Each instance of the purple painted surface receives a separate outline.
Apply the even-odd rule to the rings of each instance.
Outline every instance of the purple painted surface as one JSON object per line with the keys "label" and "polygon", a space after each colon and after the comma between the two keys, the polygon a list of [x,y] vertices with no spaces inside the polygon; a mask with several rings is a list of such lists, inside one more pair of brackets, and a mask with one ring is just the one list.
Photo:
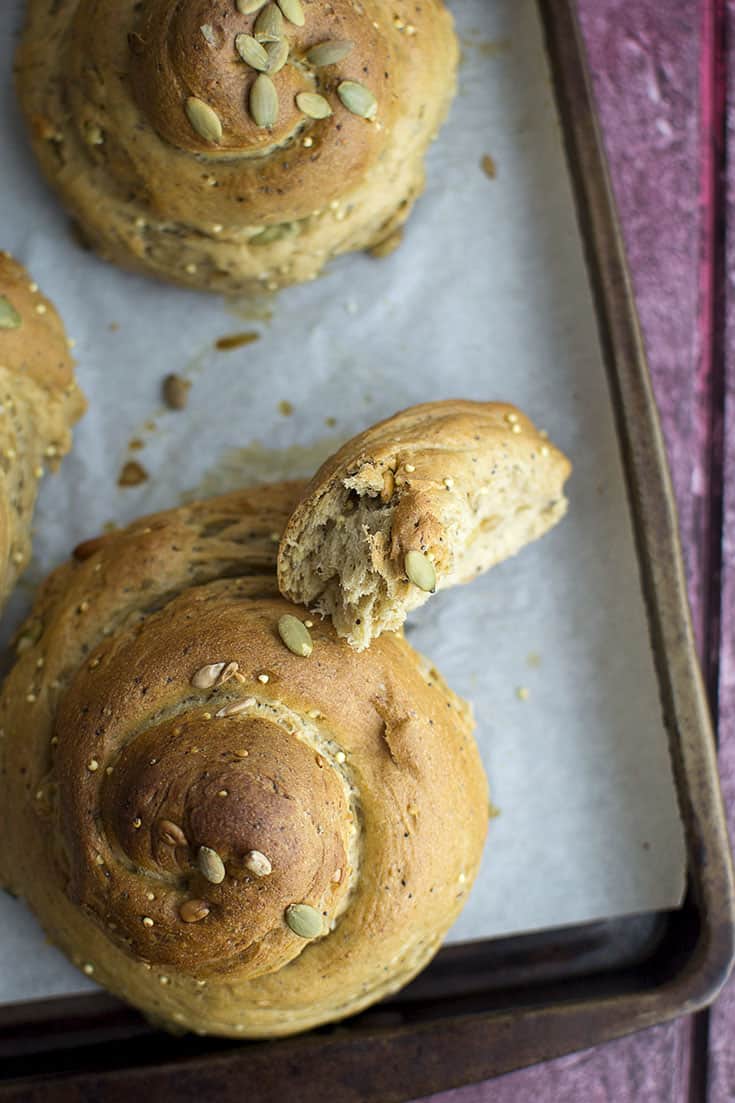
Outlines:
{"label": "purple painted surface", "polygon": [[[725,224],[718,216],[718,89],[725,89],[717,69],[719,17],[727,5],[729,50],[729,149],[735,149],[735,0],[577,0],[653,379],[670,457],[697,640],[719,713],[720,761],[732,835],[735,839],[735,236],[728,240],[726,293],[716,262]],[[709,1016],[681,1020],[593,1050],[433,1098],[432,1103],[603,1103],[683,1103],[687,1100],[727,1103],[735,1102],[735,980],[731,982]],[[735,173],[729,174],[727,205],[735,227]],[[719,587],[719,540],[723,533],[721,599]],[[717,500],[724,484],[723,518],[718,516]],[[726,296],[727,328],[720,298]],[[723,385],[727,391],[723,433]]]}
{"label": "purple painted surface", "polygon": [[[731,841],[735,841],[735,172],[731,169],[724,180],[727,229],[724,278],[721,283],[724,302],[721,337],[726,370],[726,389],[724,409],[725,439],[724,462],[723,543],[723,565],[720,634],[719,708],[720,764],[723,792],[727,807]],[[710,1103],[724,1103],[735,1100],[735,980],[731,980],[710,1015]],[[726,123],[727,149],[735,152],[735,0],[727,0],[726,41],[730,43],[727,65],[728,98]]]}

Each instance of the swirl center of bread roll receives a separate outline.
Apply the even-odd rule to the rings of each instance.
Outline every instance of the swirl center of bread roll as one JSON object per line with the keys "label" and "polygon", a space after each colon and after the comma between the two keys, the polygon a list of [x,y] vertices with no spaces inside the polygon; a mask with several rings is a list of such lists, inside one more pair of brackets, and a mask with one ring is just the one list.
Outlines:
{"label": "swirl center of bread roll", "polygon": [[[326,937],[347,905],[358,876],[360,839],[358,796],[340,747],[317,717],[302,714],[278,701],[278,673],[239,667],[237,660],[211,653],[207,639],[193,639],[190,618],[171,624],[169,610],[157,615],[115,647],[103,642],[76,680],[61,712],[60,731],[67,732],[61,792],[64,838],[71,860],[70,897],[107,930],[112,940],[125,945],[150,964],[189,968],[195,959],[197,977],[238,968],[240,976],[253,978],[280,968],[299,955],[308,943],[291,918],[291,908],[305,909],[315,938]],[[215,584],[204,598],[228,638],[236,640],[239,609],[223,602]],[[175,667],[160,654],[161,620],[167,621],[167,651],[178,658]],[[259,650],[257,637],[268,630],[257,618],[248,628],[249,642]],[[269,685],[270,700],[257,692]]]}
{"label": "swirl center of bread roll", "polygon": [[[391,64],[386,42],[372,23],[353,4],[306,5],[304,26],[298,26],[284,18],[278,5],[270,2],[252,14],[242,14],[231,0],[161,0],[148,4],[127,40],[132,88],[139,107],[157,133],[173,146],[208,159],[240,161],[244,157],[270,157],[274,161],[267,180],[257,179],[262,201],[289,193],[291,220],[307,217],[325,198],[339,191],[345,178],[366,170],[379,156],[382,126],[345,107],[338,90],[346,83],[360,84],[375,101],[375,116],[381,99],[387,104]],[[314,64],[322,59],[315,48],[338,45],[345,54],[335,64]],[[301,96],[319,96],[319,110]],[[251,210],[257,195],[243,197]]]}

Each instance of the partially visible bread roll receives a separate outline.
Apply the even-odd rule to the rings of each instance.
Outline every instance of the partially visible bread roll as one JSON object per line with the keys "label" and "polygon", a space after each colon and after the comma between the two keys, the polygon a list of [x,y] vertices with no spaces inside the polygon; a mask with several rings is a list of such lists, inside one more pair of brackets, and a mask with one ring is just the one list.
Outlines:
{"label": "partially visible bread roll", "polygon": [[455,89],[458,46],[450,15],[441,0],[294,0],[258,4],[240,0],[118,0],[112,5],[102,0],[28,0],[28,23],[17,58],[17,85],[39,161],[91,245],[111,261],[193,287],[228,293],[271,290],[316,277],[330,257],[382,243],[404,222],[424,184],[423,156],[444,118]]}
{"label": "partially visible bread roll", "polygon": [[287,598],[331,618],[339,635],[360,651],[383,632],[399,630],[409,612],[424,603],[433,591],[465,582],[512,555],[556,524],[567,510],[563,486],[572,469],[569,462],[521,412],[505,404],[451,400],[412,407],[371,428],[349,441],[319,469],[286,527],[278,554],[279,589]]}
{"label": "partially visible bread roll", "polygon": [[467,706],[450,692],[434,669],[399,636],[386,635],[365,655],[356,655],[326,621],[306,628],[301,611],[278,595],[275,574],[276,538],[305,488],[292,484],[247,491],[151,517],[85,545],[44,584],[26,630],[29,641],[0,694],[0,879],[34,908],[49,936],[84,972],[170,1029],[252,1038],[290,1034],[352,1014],[401,987],[432,957],[466,899],[479,865],[488,817],[487,789]]}
{"label": "partially visible bread roll", "polygon": [[54,469],[71,445],[71,427],[84,411],[85,402],[75,382],[73,363],[63,325],[54,307],[41,293],[24,268],[7,253],[0,251],[0,602],[4,601],[28,562],[31,554],[31,523],[39,481],[46,467]]}

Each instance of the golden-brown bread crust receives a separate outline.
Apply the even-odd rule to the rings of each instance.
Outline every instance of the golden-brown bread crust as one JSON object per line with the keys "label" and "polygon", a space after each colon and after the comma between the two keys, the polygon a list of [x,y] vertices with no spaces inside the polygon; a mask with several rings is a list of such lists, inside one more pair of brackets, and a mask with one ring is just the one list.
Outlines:
{"label": "golden-brown bread crust", "polygon": [[7,253],[0,251],[0,602],[4,601],[29,560],[31,551],[31,520],[39,482],[45,466],[55,468],[71,446],[71,427],[85,409],[84,400],[74,380],[74,368],[64,327],[54,307],[41,293],[24,268]]}
{"label": "golden-brown bread crust", "polygon": [[[50,936],[86,973],[172,1029],[255,1037],[292,1033],[357,1011],[404,984],[430,959],[461,907],[479,865],[488,814],[486,786],[467,708],[400,636],[385,635],[366,656],[357,655],[324,623],[312,627],[313,652],[307,659],[290,652],[278,634],[279,618],[299,611],[278,596],[274,571],[277,536],[304,489],[301,483],[250,490],[160,514],[77,548],[74,559],[50,576],[20,637],[19,656],[0,697],[0,825],[6,842],[0,853],[1,880],[28,900]],[[285,921],[291,903],[305,903],[322,915],[324,937],[304,940]],[[196,673],[214,663],[238,664],[222,684],[198,689]],[[221,881],[198,856],[203,845],[221,857],[225,875]]]}
{"label": "golden-brown bread crust", "polygon": [[415,406],[394,415],[350,440],[320,467],[285,529],[278,555],[279,586],[284,596],[332,617],[339,634],[360,650],[384,630],[399,630],[408,612],[427,601],[429,594],[410,581],[406,573],[406,553],[418,552],[432,563],[436,590],[467,582],[547,531],[563,517],[567,506],[563,486],[572,469],[568,459],[515,407],[501,403],[448,400]]}
{"label": "golden-brown bread crust", "polygon": [[[233,0],[119,0],[111,13],[105,0],[29,0],[27,26],[17,58],[17,86],[40,163],[92,245],[110,260],[191,286],[226,292],[272,289],[315,277],[331,256],[372,246],[388,237],[404,221],[423,186],[423,156],[445,114],[454,91],[458,49],[451,18],[441,0],[367,0],[359,5],[350,0],[303,0],[304,26],[283,21],[283,36],[290,48],[289,63],[272,76],[280,104],[273,128],[257,127],[248,104],[257,72],[242,60],[234,46],[237,34],[253,34],[259,13],[241,15]],[[345,109],[337,89],[345,80],[360,83],[375,95],[376,117],[369,121]],[[214,112],[223,132],[216,141],[201,137],[186,112],[192,96]],[[316,68],[305,56],[313,46],[335,40],[351,42],[352,50],[338,63]],[[309,119],[296,105],[297,94],[316,91],[327,99],[333,113],[325,119]]]}

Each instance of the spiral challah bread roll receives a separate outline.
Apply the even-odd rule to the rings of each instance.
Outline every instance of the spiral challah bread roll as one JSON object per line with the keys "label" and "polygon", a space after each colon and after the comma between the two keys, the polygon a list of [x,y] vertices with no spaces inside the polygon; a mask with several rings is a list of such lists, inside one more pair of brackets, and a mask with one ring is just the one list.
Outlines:
{"label": "spiral challah bread roll", "polygon": [[285,597],[331,617],[338,632],[360,651],[382,632],[399,630],[409,612],[424,603],[434,591],[467,582],[547,532],[565,516],[567,505],[563,487],[572,470],[568,458],[517,408],[501,403],[446,400],[410,407],[357,435],[325,462],[314,477],[283,533],[278,560],[279,585]]}
{"label": "spiral challah bread roll", "polygon": [[31,549],[31,522],[40,479],[47,467],[54,469],[71,446],[71,427],[84,411],[85,402],[74,380],[74,367],[64,326],[52,304],[42,295],[26,270],[6,252],[0,252],[0,603],[4,601],[30,559]]}
{"label": "spiral challah bread roll", "polygon": [[404,222],[424,184],[423,154],[445,115],[454,91],[458,49],[450,15],[440,0],[277,0],[263,4],[254,0],[120,0],[111,9],[106,0],[29,0],[27,26],[17,60],[17,86],[40,162],[92,246],[114,262],[198,288],[227,292],[273,289],[315,277],[332,256],[382,243]]}
{"label": "spiral challah bread roll", "polygon": [[277,538],[304,487],[294,484],[252,490],[162,514],[84,545],[46,582],[25,631],[29,641],[5,684],[0,701],[0,824],[5,842],[0,854],[0,875],[36,912],[51,939],[86,973],[169,1028],[236,1036],[281,1036],[349,1015],[405,984],[431,958],[464,902],[479,865],[488,815],[486,786],[467,706],[448,690],[437,673],[398,636],[386,635],[365,655],[356,655],[326,622],[310,626],[277,592],[274,567]]}

